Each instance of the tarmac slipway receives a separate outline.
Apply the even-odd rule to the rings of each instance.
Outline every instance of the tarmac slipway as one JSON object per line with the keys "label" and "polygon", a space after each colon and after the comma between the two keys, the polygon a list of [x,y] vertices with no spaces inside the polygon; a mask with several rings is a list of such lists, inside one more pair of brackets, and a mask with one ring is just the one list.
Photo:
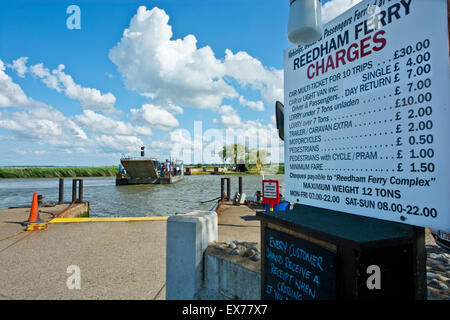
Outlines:
{"label": "tarmac slipway", "polygon": [[[46,230],[25,232],[21,222],[28,220],[30,208],[18,208],[14,209],[0,210],[0,299],[48,299],[52,300],[65,299],[130,299],[161,300],[165,299],[166,255],[166,237],[167,217],[152,217],[138,218],[133,221],[117,219],[110,220],[82,218],[82,223],[65,223],[60,221],[76,221],[77,219],[64,218],[53,220],[59,222],[50,224]],[[257,242],[259,247],[259,220],[256,219],[255,210],[245,206],[236,207],[225,203],[219,211],[218,228],[219,241],[239,240]],[[78,266],[80,271],[80,289],[68,289],[67,280],[73,275],[73,271],[68,272],[68,266]],[[56,213],[64,209],[66,205],[59,205],[53,208],[43,208],[39,216],[46,221],[52,220]]]}
{"label": "tarmac slipway", "polygon": [[[164,299],[166,239],[166,219],[160,220],[117,222],[50,223],[48,229],[40,231],[25,231],[19,223],[28,219],[29,209],[0,210],[0,299],[148,299]],[[67,281],[74,271],[67,273],[68,267],[74,265],[80,267],[81,289],[68,289]],[[53,217],[41,213],[42,220],[49,220]]]}

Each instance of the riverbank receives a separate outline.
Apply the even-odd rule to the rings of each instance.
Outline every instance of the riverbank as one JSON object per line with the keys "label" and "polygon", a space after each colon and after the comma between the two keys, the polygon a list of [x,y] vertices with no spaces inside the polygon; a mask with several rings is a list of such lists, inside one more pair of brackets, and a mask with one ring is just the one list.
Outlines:
{"label": "riverbank", "polygon": [[118,171],[118,166],[101,166],[99,167],[0,167],[0,178],[41,178],[86,177],[102,177],[115,176]]}

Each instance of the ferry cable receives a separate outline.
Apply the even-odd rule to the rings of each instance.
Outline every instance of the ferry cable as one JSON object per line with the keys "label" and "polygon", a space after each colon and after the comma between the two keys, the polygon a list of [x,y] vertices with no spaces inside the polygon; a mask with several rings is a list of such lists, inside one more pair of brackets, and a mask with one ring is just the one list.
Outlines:
{"label": "ferry cable", "polygon": [[218,197],[213,199],[205,201],[200,201],[200,203],[205,203],[210,202],[221,199],[221,197]]}

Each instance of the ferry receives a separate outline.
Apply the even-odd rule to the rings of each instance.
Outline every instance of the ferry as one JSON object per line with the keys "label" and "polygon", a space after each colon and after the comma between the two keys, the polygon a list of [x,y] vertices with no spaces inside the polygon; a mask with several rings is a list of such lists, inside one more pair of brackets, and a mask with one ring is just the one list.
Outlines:
{"label": "ferry", "polygon": [[170,184],[182,180],[184,177],[183,162],[178,160],[166,160],[165,162],[161,162],[154,158],[145,158],[145,149],[144,145],[141,149],[141,157],[137,158],[127,157],[122,157],[120,160],[119,171],[116,176],[116,186],[124,185],[147,184]]}

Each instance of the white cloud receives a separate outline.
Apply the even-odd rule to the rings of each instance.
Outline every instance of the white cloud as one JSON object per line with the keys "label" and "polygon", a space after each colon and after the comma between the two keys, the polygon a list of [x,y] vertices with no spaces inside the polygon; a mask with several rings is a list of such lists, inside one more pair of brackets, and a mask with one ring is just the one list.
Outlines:
{"label": "white cloud", "polygon": [[83,127],[88,129],[91,132],[97,132],[105,134],[114,135],[142,135],[149,136],[153,133],[150,128],[139,126],[134,126],[128,123],[121,121],[114,120],[91,110],[84,110],[82,115],[75,115],[75,120]]}
{"label": "white cloud", "polygon": [[261,101],[253,101],[247,100],[242,96],[240,96],[239,99],[239,103],[243,106],[245,107],[246,106],[254,110],[260,111],[264,111],[264,103]]}
{"label": "white cloud", "polygon": [[[283,71],[263,66],[261,62],[243,51],[233,54],[230,50],[226,50],[226,58],[222,60],[216,58],[212,49],[208,46],[197,48],[197,40],[194,35],[188,35],[179,39],[173,39],[172,27],[168,24],[169,16],[162,10],[156,7],[149,11],[141,5],[131,20],[128,28],[124,30],[122,38],[115,47],[110,50],[109,57],[122,75],[128,87],[151,99],[154,104],[167,106],[168,111],[178,113],[180,108],[187,106],[199,108],[216,110],[222,103],[224,99],[235,99],[239,97],[235,89],[227,80],[235,79],[239,86],[249,87],[260,92],[264,102],[271,104],[283,98]],[[261,102],[256,102],[251,106],[261,109]],[[169,106],[178,106],[176,111]]]}
{"label": "white cloud", "polygon": [[169,17],[163,10],[156,8],[149,10],[142,6],[137,9],[136,15],[131,19],[129,28],[124,30],[122,38],[118,44],[110,50],[109,56],[111,60],[122,74],[128,87],[155,99],[155,103],[164,103],[169,101],[174,104],[192,106],[202,108],[216,107],[220,104],[223,98],[233,98],[237,96],[235,90],[222,79],[224,72],[223,64],[216,58],[210,47],[197,48],[197,39],[192,35],[188,35],[182,39],[172,40],[172,28],[168,23]]}
{"label": "white cloud", "polygon": [[220,124],[226,127],[235,127],[241,125],[241,120],[235,109],[231,106],[229,105],[225,105],[218,108],[218,112],[220,115],[220,119],[213,119],[213,123]]}
{"label": "white cloud", "polygon": [[[229,126],[220,130],[211,128],[203,132],[197,128],[197,134],[201,136],[193,136],[188,130],[180,128],[170,132],[163,140],[156,141],[152,141],[151,147],[156,154],[183,159],[184,163],[197,163],[202,161],[211,162],[222,162],[218,153],[221,151],[224,145],[230,145],[236,143],[244,145],[250,148],[255,148],[268,150],[271,154],[268,160],[274,162],[283,162],[283,142],[279,139],[277,131],[273,124],[265,125],[259,121],[241,121],[239,126]],[[231,106],[222,106],[222,111],[227,110],[233,112]]]}
{"label": "white cloud", "polygon": [[362,1],[363,0],[331,0],[323,5],[322,8],[322,19],[325,23],[333,19],[344,12],[352,7]]}
{"label": "white cloud", "polygon": [[26,107],[30,102],[28,98],[23,91],[20,86],[13,82],[11,77],[6,74],[5,71],[6,68],[2,60],[0,60],[0,107]]}
{"label": "white cloud", "polygon": [[271,115],[270,120],[271,123],[276,125],[276,116],[275,115]]}
{"label": "white cloud", "polygon": [[[90,152],[94,154],[101,152],[107,153],[135,151],[144,144],[141,139],[135,135],[141,130],[135,127],[133,128],[128,124],[117,122],[119,128],[112,129],[107,133],[101,133],[107,128],[97,129],[92,128],[96,120],[86,123],[87,119],[79,124],[86,125],[86,128],[81,126],[71,119],[66,117],[54,108],[48,107],[48,109],[35,109],[24,112],[16,112],[8,114],[3,113],[0,122],[0,128],[8,130],[15,134],[15,140],[21,140],[47,146],[45,150],[49,150],[53,147],[63,148],[62,151],[66,153],[74,152],[81,153]],[[75,118],[77,122],[83,117],[88,117],[84,114]],[[90,137],[85,129],[91,131]],[[93,132],[99,132],[99,135],[94,135]],[[146,129],[143,133],[147,134],[149,133]]]}
{"label": "white cloud", "polygon": [[79,101],[82,107],[87,110],[102,111],[108,113],[116,112],[115,105],[116,100],[115,96],[111,93],[102,94],[98,89],[83,87],[75,82],[72,77],[64,72],[65,66],[60,64],[57,69],[50,70],[44,67],[43,63],[30,66],[30,71],[44,82],[48,87],[57,91],[58,92],[63,92],[68,98]]}
{"label": "white cloud", "polygon": [[[46,104],[27,97],[20,86],[14,82],[4,71],[5,67],[0,59],[0,106],[26,108],[21,111],[12,112],[0,111],[0,128],[8,131],[14,134],[1,139],[30,142],[39,145],[44,145],[46,150],[53,150],[57,155],[58,149],[67,154],[70,151],[79,153],[120,152],[137,150],[136,148],[142,145],[142,141],[136,135],[150,135],[151,131],[148,127],[134,126],[129,123],[114,120],[86,109],[81,115],[77,115],[72,118],[64,115],[56,109]],[[43,67],[39,66],[33,71],[47,73]],[[92,133],[89,138],[87,131],[101,134],[96,136]],[[40,151],[34,155],[43,155]]]}
{"label": "white cloud", "polygon": [[47,86],[48,87],[57,91],[58,92],[62,92],[59,82],[56,76],[50,73],[49,69],[44,67],[42,63],[37,64],[29,67],[30,72],[38,77],[42,79],[42,80]]}
{"label": "white cloud", "polygon": [[247,53],[242,51],[240,51],[235,54],[230,50],[227,49],[224,64],[226,68],[226,74],[236,79],[241,86],[248,86],[253,89],[260,91],[264,102],[270,105],[274,104],[276,100],[282,101],[284,89],[283,88],[283,71],[272,68],[265,67],[258,59],[254,58]]}
{"label": "white cloud", "polygon": [[9,67],[16,71],[19,76],[23,78],[24,78],[25,73],[27,72],[27,68],[26,64],[28,60],[28,57],[22,57],[13,61],[13,64],[7,66]]}
{"label": "white cloud", "polygon": [[153,128],[163,130],[169,130],[179,126],[178,120],[170,113],[161,107],[156,105],[150,104],[145,104],[139,109],[131,109],[132,117],[133,120],[138,123],[143,123]]}
{"label": "white cloud", "polygon": [[143,144],[142,140],[137,137],[133,136],[129,136],[115,135],[117,136],[109,135],[102,135],[93,138],[96,144],[102,147],[105,152],[125,152],[127,151],[132,152],[138,150]]}
{"label": "white cloud", "polygon": [[35,142],[39,144],[45,144],[55,146],[69,146],[84,145],[88,142],[88,138],[85,132],[75,123],[50,106],[35,108],[25,111],[14,112],[9,114],[4,114],[0,120],[0,128],[6,129],[15,133],[17,138]]}

